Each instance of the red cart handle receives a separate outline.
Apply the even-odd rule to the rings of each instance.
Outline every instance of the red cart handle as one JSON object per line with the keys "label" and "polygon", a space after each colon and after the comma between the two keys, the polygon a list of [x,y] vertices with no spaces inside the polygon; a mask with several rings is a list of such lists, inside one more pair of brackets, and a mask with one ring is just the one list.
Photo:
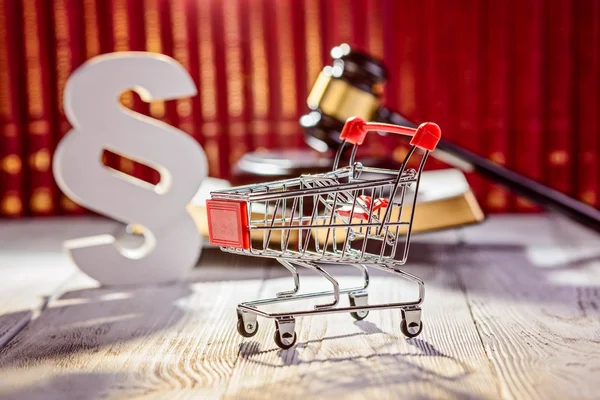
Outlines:
{"label": "red cart handle", "polygon": [[346,121],[339,138],[355,145],[361,145],[364,141],[366,134],[370,131],[380,131],[411,136],[410,144],[420,148],[426,151],[433,151],[437,145],[441,137],[441,129],[437,124],[430,122],[422,123],[417,129],[397,125],[373,122],[368,122],[358,117],[351,117]]}

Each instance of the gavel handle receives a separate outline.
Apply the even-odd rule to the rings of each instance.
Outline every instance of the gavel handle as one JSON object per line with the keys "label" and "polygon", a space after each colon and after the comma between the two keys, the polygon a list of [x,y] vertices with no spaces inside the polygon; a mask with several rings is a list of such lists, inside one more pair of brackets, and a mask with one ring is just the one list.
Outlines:
{"label": "gavel handle", "polygon": [[[431,155],[435,156],[436,152],[441,151],[468,164],[472,170],[493,181],[504,186],[513,192],[542,206],[562,214],[576,222],[600,233],[600,211],[558,191],[497,164],[442,138],[438,143],[437,148]],[[382,121],[417,128],[416,124],[399,114],[386,109],[381,109],[378,120]],[[446,159],[443,155],[440,159]]]}

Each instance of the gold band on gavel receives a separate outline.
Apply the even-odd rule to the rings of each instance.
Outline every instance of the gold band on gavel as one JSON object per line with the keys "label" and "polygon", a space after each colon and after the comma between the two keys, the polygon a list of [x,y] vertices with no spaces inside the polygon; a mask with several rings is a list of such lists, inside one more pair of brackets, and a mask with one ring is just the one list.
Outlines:
{"label": "gold band on gavel", "polygon": [[307,102],[308,106],[312,109],[320,108],[324,114],[343,122],[353,116],[360,117],[368,121],[372,120],[376,112],[380,106],[380,101],[374,94],[358,89],[346,81],[321,72],[318,77],[308,97]]}

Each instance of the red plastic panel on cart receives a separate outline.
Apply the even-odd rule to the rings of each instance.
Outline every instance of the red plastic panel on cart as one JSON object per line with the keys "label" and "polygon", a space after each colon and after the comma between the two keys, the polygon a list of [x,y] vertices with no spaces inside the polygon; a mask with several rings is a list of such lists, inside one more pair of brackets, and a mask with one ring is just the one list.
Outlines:
{"label": "red plastic panel on cart", "polygon": [[248,249],[250,244],[247,208],[247,203],[243,201],[212,199],[207,201],[206,205],[209,233],[210,243],[214,245],[244,249]]}

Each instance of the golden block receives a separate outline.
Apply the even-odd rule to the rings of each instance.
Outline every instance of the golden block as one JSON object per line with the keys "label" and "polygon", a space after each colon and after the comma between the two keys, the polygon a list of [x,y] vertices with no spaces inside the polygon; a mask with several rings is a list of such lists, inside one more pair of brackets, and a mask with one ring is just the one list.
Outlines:
{"label": "golden block", "polygon": [[[471,190],[469,190],[461,194],[446,198],[423,202],[418,202],[416,206],[412,232],[427,232],[473,224],[483,221],[485,217]],[[199,231],[203,236],[208,237],[208,223],[206,213],[206,208],[202,205],[196,205],[189,204],[186,208],[194,220]],[[324,243],[327,233],[327,228],[313,230],[313,237],[317,237],[320,243]],[[283,230],[274,230],[271,237],[271,243],[281,243]],[[336,228],[335,238],[338,243],[345,239],[345,228]],[[412,205],[405,205],[401,220],[407,222],[412,210]],[[263,231],[253,231],[251,240],[263,240]],[[290,243],[297,243],[298,235],[298,230],[292,230],[290,237]],[[250,219],[259,220],[264,219],[264,214],[253,212]],[[406,233],[406,227],[402,225],[400,234]],[[396,220],[398,215],[392,215],[391,220]],[[333,240],[333,234],[330,234],[329,243]],[[395,233],[394,228],[389,231]]]}

